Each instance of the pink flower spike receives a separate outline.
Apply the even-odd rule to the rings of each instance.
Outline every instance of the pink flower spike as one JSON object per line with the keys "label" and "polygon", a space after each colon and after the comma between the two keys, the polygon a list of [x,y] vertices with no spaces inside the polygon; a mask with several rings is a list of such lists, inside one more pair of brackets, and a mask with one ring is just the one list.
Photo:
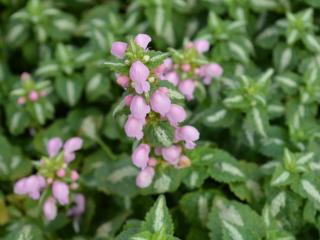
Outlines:
{"label": "pink flower spike", "polygon": [[208,51],[210,46],[209,42],[206,40],[200,40],[202,39],[194,41],[194,45],[196,50],[197,50],[198,53],[203,53]]}
{"label": "pink flower spike", "polygon": [[116,80],[117,84],[124,88],[125,90],[129,85],[129,81],[130,83],[129,77],[125,75],[118,75]]}
{"label": "pink flower spike", "polygon": [[43,206],[43,211],[44,215],[47,220],[51,221],[56,218],[57,212],[56,200],[52,197],[49,197],[45,202]]}
{"label": "pink flower spike", "polygon": [[67,184],[63,182],[59,181],[55,181],[52,186],[52,193],[56,200],[62,205],[67,205],[69,202],[69,188]]}
{"label": "pink flower spike", "polygon": [[179,83],[179,87],[178,87],[181,93],[185,96],[187,100],[192,100],[194,98],[195,84],[193,80],[189,79],[182,81]]}
{"label": "pink flower spike", "polygon": [[171,146],[166,148],[162,148],[162,155],[165,160],[170,164],[172,165],[176,165],[179,161],[182,150],[180,146],[177,146],[173,145]]}
{"label": "pink flower spike", "polygon": [[132,116],[133,116],[137,119],[145,120],[147,114],[150,112],[150,108],[146,103],[144,98],[140,96],[134,96],[132,99],[130,107],[131,112]]}
{"label": "pink flower spike", "polygon": [[29,73],[28,72],[24,72],[20,75],[20,79],[23,81],[29,80],[31,77]]}
{"label": "pink flower spike", "polygon": [[192,126],[187,126],[189,125],[176,129],[175,134],[175,139],[178,141],[185,141],[185,147],[188,149],[192,149],[197,145],[193,142],[198,140],[200,135],[199,131],[195,128]]}
{"label": "pink flower spike", "polygon": [[137,175],[136,180],[136,185],[141,188],[145,188],[149,186],[152,182],[153,178],[155,174],[155,170],[151,167],[146,167],[145,169],[141,170],[139,174]]}
{"label": "pink flower spike", "polygon": [[126,106],[130,106],[131,104],[132,98],[133,100],[133,95],[127,95],[126,97],[125,95],[124,102]]}
{"label": "pink flower spike", "polygon": [[111,50],[111,54],[116,57],[120,59],[123,59],[128,46],[128,44],[124,42],[114,42],[112,45]]}
{"label": "pink flower spike", "polygon": [[143,128],[144,122],[141,121],[141,120],[134,118],[131,114],[128,118],[127,122],[126,122],[124,127],[126,135],[129,137],[134,138],[138,139],[136,140],[141,140],[143,136]]}
{"label": "pink flower spike", "polygon": [[148,81],[147,80],[148,77],[150,72],[148,68],[140,61],[135,61],[131,66],[129,71],[129,75],[132,80],[134,81],[134,87],[136,91],[138,94],[142,94],[144,92],[149,92],[150,88],[150,85]]}
{"label": "pink flower spike", "polygon": [[135,38],[135,40],[136,44],[143,48],[144,49],[146,49],[148,45],[151,41],[152,40],[150,36],[146,34],[138,34]]}
{"label": "pink flower spike", "polygon": [[61,139],[57,137],[53,138],[48,141],[47,147],[47,151],[49,155],[49,157],[53,157],[57,155],[59,152],[63,144]]}
{"label": "pink flower spike", "polygon": [[25,103],[26,101],[24,97],[22,96],[20,96],[17,100],[17,104],[20,105],[26,104]]}
{"label": "pink flower spike", "polygon": [[29,97],[29,100],[34,102],[38,100],[39,98],[39,94],[34,90],[32,90],[29,94],[28,99]]}
{"label": "pink flower spike", "polygon": [[150,147],[148,144],[140,144],[134,151],[131,157],[132,159],[133,164],[138,167],[142,169],[144,169],[147,165],[149,159]]}
{"label": "pink flower spike", "polygon": [[166,115],[167,118],[172,126],[177,126],[178,123],[182,122],[186,119],[186,115],[187,116],[185,111],[184,108],[176,104],[172,104],[169,111]]}
{"label": "pink flower spike", "polygon": [[150,102],[152,110],[158,113],[162,116],[166,116],[164,115],[169,112],[171,105],[171,101],[169,97],[161,91],[158,90],[154,92],[150,99]]}
{"label": "pink flower spike", "polygon": [[71,138],[65,142],[64,147],[63,147],[65,152],[67,152],[71,153],[77,151],[81,149],[83,144],[83,140],[79,137],[74,137],[72,138]]}
{"label": "pink flower spike", "polygon": [[77,181],[79,179],[79,175],[77,171],[73,170],[71,172],[71,180],[73,181]]}
{"label": "pink flower spike", "polygon": [[63,169],[59,169],[56,173],[57,176],[61,178],[65,176],[65,170]]}

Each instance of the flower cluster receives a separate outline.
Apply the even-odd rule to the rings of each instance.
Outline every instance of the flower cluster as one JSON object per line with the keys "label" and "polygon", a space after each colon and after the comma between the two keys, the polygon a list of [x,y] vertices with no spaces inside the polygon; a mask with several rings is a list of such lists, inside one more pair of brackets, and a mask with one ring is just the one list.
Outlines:
{"label": "flower cluster", "polygon": [[136,185],[142,188],[147,187],[152,183],[155,172],[155,167],[160,164],[168,164],[177,167],[184,167],[190,165],[190,161],[185,154],[186,150],[195,148],[195,143],[199,138],[199,133],[197,129],[191,126],[179,126],[186,119],[187,115],[184,109],[173,97],[177,94],[183,96],[176,90],[174,86],[167,81],[163,81],[159,77],[157,70],[167,56],[162,53],[149,50],[147,47],[151,41],[151,37],[145,34],[138,34],[129,44],[122,42],[114,42],[111,49],[112,55],[124,61],[125,68],[119,69],[120,73],[117,76],[117,83],[125,89],[128,93],[124,100],[125,105],[130,109],[130,113],[124,126],[125,132],[128,137],[139,140],[140,144],[137,146],[132,155],[132,161],[134,165],[141,169],[136,179]]}
{"label": "flower cluster", "polygon": [[192,100],[194,97],[194,91],[201,80],[205,85],[209,85],[213,78],[222,76],[223,71],[222,67],[218,63],[209,63],[204,59],[203,53],[207,52],[210,46],[208,40],[196,40],[196,41],[187,43],[185,48],[181,51],[174,50],[172,59],[170,58],[166,59],[163,64],[162,64],[156,69],[156,73],[159,79],[166,80],[177,86],[181,93],[183,93],[187,100]]}
{"label": "flower cluster", "polygon": [[49,82],[44,82],[37,84],[34,82],[30,74],[26,72],[23,72],[20,77],[22,83],[22,87],[21,89],[17,89],[12,92],[12,95],[16,95],[17,96],[16,103],[19,105],[24,105],[28,102],[35,102],[39,101],[40,98],[47,96],[50,90],[49,86]]}
{"label": "flower cluster", "polygon": [[26,195],[32,199],[37,200],[41,198],[44,202],[43,206],[43,213],[47,220],[51,220],[55,219],[58,210],[57,208],[57,204],[64,206],[70,206],[71,202],[75,203],[68,209],[68,215],[74,217],[78,217],[85,211],[85,199],[83,195],[75,192],[79,187],[77,182],[79,177],[79,175],[77,171],[70,169],[69,163],[75,159],[75,152],[82,148],[83,140],[77,136],[66,141],[64,144],[60,138],[54,138],[50,139],[47,145],[48,157],[43,157],[38,165],[38,170],[37,174],[23,178],[17,181],[14,187],[14,192],[19,195]]}

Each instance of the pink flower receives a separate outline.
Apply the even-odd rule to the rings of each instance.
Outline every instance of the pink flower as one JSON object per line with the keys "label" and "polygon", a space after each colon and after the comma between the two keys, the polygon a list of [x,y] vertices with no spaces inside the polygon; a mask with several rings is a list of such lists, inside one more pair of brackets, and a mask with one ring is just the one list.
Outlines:
{"label": "pink flower", "polygon": [[129,85],[129,83],[130,81],[128,76],[124,75],[118,75],[116,80],[117,84],[126,89]]}
{"label": "pink flower", "polygon": [[134,87],[136,91],[138,94],[142,94],[144,92],[148,92],[150,89],[150,85],[148,81],[147,80],[148,77],[150,72],[148,68],[140,61],[135,61],[131,66],[129,72],[130,77],[134,82]]}
{"label": "pink flower", "polygon": [[169,97],[166,94],[159,90],[156,90],[152,95],[150,99],[150,102],[152,110],[158,113],[162,116],[169,112],[171,105],[171,101]]}
{"label": "pink flower", "polygon": [[47,147],[47,151],[49,155],[49,157],[53,157],[57,155],[59,152],[63,144],[61,139],[57,137],[53,138],[48,141]]}
{"label": "pink flower", "polygon": [[155,172],[153,168],[151,167],[147,167],[140,171],[136,178],[136,185],[141,188],[145,188],[149,186],[152,182],[153,178],[155,174]]}
{"label": "pink flower", "polygon": [[25,194],[28,194],[29,197],[35,200],[38,200],[40,197],[40,193],[42,189],[46,186],[45,180],[42,176],[36,175],[31,175],[25,179],[24,187],[25,189]]}
{"label": "pink flower", "polygon": [[140,120],[135,118],[131,115],[130,115],[124,127],[125,131],[125,132],[128,137],[135,138],[138,140],[142,139],[143,135],[143,128],[144,122],[143,122]]}
{"label": "pink flower", "polygon": [[151,41],[151,37],[149,35],[145,34],[138,34],[135,38],[135,40],[136,44],[143,48],[144,49],[146,49],[148,45]]}
{"label": "pink flower", "polygon": [[132,98],[133,100],[133,95],[127,95],[126,97],[125,95],[124,102],[126,106],[130,106],[131,104]]}
{"label": "pink flower", "polygon": [[166,74],[165,75],[163,78],[163,80],[166,80],[170,82],[174,85],[177,86],[179,82],[179,80],[180,80],[178,75],[176,71],[172,71]]}
{"label": "pink flower", "polygon": [[139,96],[134,96],[132,99],[130,107],[131,112],[132,116],[133,116],[137,119],[145,120],[147,114],[150,112],[150,108],[146,103],[143,97]]}
{"label": "pink flower", "polygon": [[14,193],[18,195],[23,195],[27,193],[27,191],[25,187],[26,182],[26,178],[23,178],[19,180],[15,183],[14,188]]}
{"label": "pink flower", "polygon": [[198,53],[203,53],[208,51],[210,46],[208,41],[206,40],[196,40],[195,42],[194,40],[194,45],[196,50],[197,50]]}
{"label": "pink flower", "polygon": [[79,179],[79,175],[77,171],[73,170],[71,172],[71,180],[73,181],[77,181]]}
{"label": "pink flower", "polygon": [[183,107],[180,106],[176,104],[171,104],[170,110],[169,111],[166,115],[167,118],[172,126],[177,126],[178,123],[183,122],[186,118],[186,113]]}
{"label": "pink flower", "polygon": [[197,74],[201,77],[203,77],[203,80],[206,85],[209,85],[214,77],[219,77],[223,74],[223,70],[221,66],[220,65],[215,63],[210,63],[212,64],[206,64],[199,68]]}
{"label": "pink flower", "polygon": [[149,159],[147,164],[149,165],[147,166],[154,167],[157,165],[157,160],[155,158],[151,158]]}
{"label": "pink flower", "polygon": [[128,44],[123,42],[114,42],[112,45],[111,50],[111,54],[120,59],[123,59],[128,46]]}
{"label": "pink flower", "polygon": [[192,69],[191,68],[190,64],[182,64],[181,67],[182,71],[187,72],[188,72]]}
{"label": "pink flower", "polygon": [[46,219],[50,221],[56,218],[57,212],[56,200],[53,197],[49,197],[45,202],[43,206],[43,212],[44,214]]}
{"label": "pink flower", "polygon": [[39,94],[34,90],[33,90],[29,93],[29,97],[28,95],[30,101],[34,101],[33,102],[38,100],[39,98]]}
{"label": "pink flower", "polygon": [[17,100],[17,104],[19,105],[21,105],[25,104],[26,100],[22,95],[21,98],[20,96]]}
{"label": "pink flower", "polygon": [[52,186],[52,191],[53,195],[61,205],[65,205],[69,203],[69,188],[67,184],[63,182],[59,181],[54,181],[53,185]]}
{"label": "pink flower", "polygon": [[61,178],[65,176],[66,172],[65,174],[65,169],[59,169],[56,173],[57,176]]}
{"label": "pink flower", "polygon": [[184,94],[187,100],[192,100],[194,97],[193,92],[194,94],[195,88],[195,84],[193,80],[189,79],[182,81],[179,83],[179,87],[178,87],[181,93]]}
{"label": "pink flower", "polygon": [[134,165],[138,167],[143,169],[144,168],[147,166],[147,163],[149,159],[150,147],[148,144],[140,144],[134,151],[132,155],[132,161]]}
{"label": "pink flower", "polygon": [[64,148],[64,158],[65,162],[69,163],[75,159],[75,154],[74,152],[79,150],[81,149],[83,144],[83,140],[79,137],[73,137],[66,141],[63,148]]}
{"label": "pink flower", "polygon": [[21,80],[24,81],[29,80],[31,76],[30,75],[28,72],[23,72],[20,76]]}
{"label": "pink flower", "polygon": [[198,130],[196,128],[187,125],[180,128],[177,128],[175,132],[175,140],[178,141],[185,141],[185,147],[188,149],[192,149],[197,145],[193,142],[198,140],[200,135]]}
{"label": "pink flower", "polygon": [[80,194],[76,194],[74,200],[75,204],[68,212],[68,216],[77,217],[78,217],[84,213],[85,209],[85,205],[86,203],[84,195]]}
{"label": "pink flower", "polygon": [[169,164],[176,165],[179,161],[181,153],[182,150],[180,146],[178,146],[172,145],[172,146],[164,148],[162,148],[162,155],[163,157]]}

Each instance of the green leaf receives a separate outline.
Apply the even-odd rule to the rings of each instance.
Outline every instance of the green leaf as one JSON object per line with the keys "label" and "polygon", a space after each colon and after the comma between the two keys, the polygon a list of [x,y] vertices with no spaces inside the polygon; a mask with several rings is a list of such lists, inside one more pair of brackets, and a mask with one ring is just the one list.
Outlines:
{"label": "green leaf", "polygon": [[6,240],[40,240],[44,239],[42,232],[37,226],[29,224],[20,225],[20,226],[21,227],[11,232],[5,239]]}
{"label": "green leaf", "polygon": [[157,200],[153,206],[149,211],[146,216],[145,221],[143,222],[141,227],[141,231],[148,231],[154,233],[160,232],[163,228],[165,232],[165,233],[171,235],[173,235],[174,228],[171,216],[167,207],[165,197],[161,195]]}
{"label": "green leaf", "polygon": [[79,101],[82,94],[82,91],[84,87],[84,83],[80,77],[75,77],[75,79],[72,79],[64,77],[58,77],[55,82],[55,87],[60,98],[69,105],[72,106],[77,105],[75,104]]}
{"label": "green leaf", "polygon": [[145,126],[144,131],[145,137],[147,141],[151,144],[156,147],[168,147],[172,145],[174,137],[174,128],[166,121],[158,121],[160,122],[149,123],[149,124]]}

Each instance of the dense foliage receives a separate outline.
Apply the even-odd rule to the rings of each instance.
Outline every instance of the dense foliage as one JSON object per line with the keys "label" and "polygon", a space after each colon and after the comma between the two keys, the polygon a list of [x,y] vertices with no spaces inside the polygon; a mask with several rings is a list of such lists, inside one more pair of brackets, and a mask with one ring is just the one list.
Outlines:
{"label": "dense foliage", "polygon": [[[270,240],[318,239],[320,227],[320,125],[318,112],[320,97],[320,6],[319,0],[107,0],[0,0],[0,238],[5,240],[28,239],[59,239],[172,240],[176,239],[249,240],[265,239]],[[128,124],[134,118],[138,121]]]}

